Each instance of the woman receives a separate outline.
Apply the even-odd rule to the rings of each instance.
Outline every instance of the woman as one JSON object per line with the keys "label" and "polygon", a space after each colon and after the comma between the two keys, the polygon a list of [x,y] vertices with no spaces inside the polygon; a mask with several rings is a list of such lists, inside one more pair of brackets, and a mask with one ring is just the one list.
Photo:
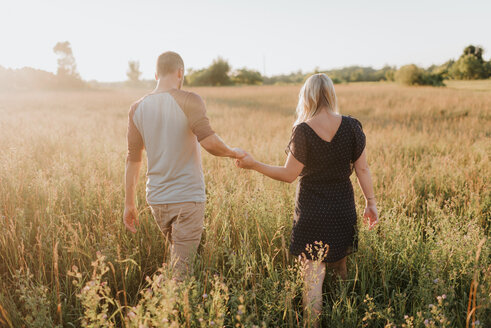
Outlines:
{"label": "woman", "polygon": [[369,229],[378,223],[378,217],[373,187],[365,152],[365,136],[360,122],[352,117],[339,115],[337,107],[337,100],[332,80],[326,74],[315,74],[307,79],[300,92],[297,110],[297,117],[290,142],[287,148],[288,157],[284,166],[271,166],[257,161],[249,154],[235,163],[238,167],[255,170],[273,179],[290,183],[301,175],[297,190],[294,220],[291,238],[290,253],[301,257],[305,268],[305,289],[303,300],[307,315],[311,313],[315,322],[322,309],[322,287],[326,270],[326,263],[342,279],[347,279],[346,256],[357,249],[357,218],[352,185],[349,178],[354,168],[366,201],[364,217],[369,219]]}

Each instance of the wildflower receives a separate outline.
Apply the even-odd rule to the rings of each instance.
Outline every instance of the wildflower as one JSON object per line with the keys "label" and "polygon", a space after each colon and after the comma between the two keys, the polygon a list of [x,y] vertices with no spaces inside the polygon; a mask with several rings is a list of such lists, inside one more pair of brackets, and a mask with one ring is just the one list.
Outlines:
{"label": "wildflower", "polygon": [[404,315],[404,319],[408,319],[408,315]]}
{"label": "wildflower", "polygon": [[442,297],[442,299],[446,299],[447,295],[446,297],[446,294],[444,294],[440,297]]}
{"label": "wildflower", "polygon": [[430,309],[434,307],[434,304],[429,304],[429,307]]}
{"label": "wildflower", "polygon": [[474,323],[474,325],[477,325],[475,326],[480,325],[480,321],[478,320],[477,319]]}
{"label": "wildflower", "polygon": [[208,296],[205,292],[202,296],[205,300]]}
{"label": "wildflower", "polygon": [[244,314],[243,313],[243,311],[239,309],[237,313],[240,315]]}
{"label": "wildflower", "polygon": [[428,326],[429,325],[429,321],[430,320],[426,319],[424,321],[425,326]]}
{"label": "wildflower", "polygon": [[435,284],[439,282],[439,279],[437,278],[432,281],[435,283]]}
{"label": "wildflower", "polygon": [[215,324],[214,321],[210,321],[210,325],[214,325]]}
{"label": "wildflower", "polygon": [[136,316],[136,314],[132,311],[131,310],[128,314],[128,317],[131,318],[135,318]]}

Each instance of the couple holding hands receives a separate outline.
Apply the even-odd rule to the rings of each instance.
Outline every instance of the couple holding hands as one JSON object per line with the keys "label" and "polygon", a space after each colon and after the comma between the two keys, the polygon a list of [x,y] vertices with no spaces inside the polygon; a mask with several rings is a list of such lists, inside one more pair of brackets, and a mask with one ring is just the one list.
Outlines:
{"label": "couple holding hands", "polygon": [[293,226],[289,250],[292,254],[300,257],[305,269],[304,305],[315,318],[320,313],[322,305],[322,287],[327,267],[332,268],[341,279],[347,279],[346,256],[357,250],[357,218],[353,188],[349,177],[354,169],[366,201],[364,216],[370,229],[379,222],[371,176],[366,157],[365,147],[366,139],[360,121],[349,116],[343,116],[338,113],[336,96],[332,80],[326,74],[316,74],[309,77],[300,91],[297,109],[297,118],[286,150],[288,155],[284,166],[274,166],[259,162],[248,153],[237,148],[233,149],[226,145],[221,138],[214,133],[207,118],[205,104],[198,94],[181,90],[184,79],[184,62],[176,52],[164,52],[157,60],[156,78],[157,84],[156,89],[132,105],[129,112],[127,137],[128,141],[128,154],[126,159],[124,224],[130,232],[135,232],[138,219],[135,201],[135,192],[144,148],[147,156],[147,202],[160,229],[171,244],[171,259],[175,279],[180,280],[190,271],[190,262],[198,247],[202,233],[206,198],[200,151],[200,146],[213,155],[234,158],[236,166],[245,169],[252,169],[273,179],[290,183],[301,177],[297,188]]}

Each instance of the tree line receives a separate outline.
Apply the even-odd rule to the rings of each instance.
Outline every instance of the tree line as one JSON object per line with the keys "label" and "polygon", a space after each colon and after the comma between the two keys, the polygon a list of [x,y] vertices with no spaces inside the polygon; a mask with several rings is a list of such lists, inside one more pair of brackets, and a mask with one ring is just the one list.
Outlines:
{"label": "tree line", "polygon": [[[413,64],[403,66],[398,69],[394,66],[386,66],[380,69],[375,69],[371,67],[353,66],[330,70],[321,70],[317,68],[312,72],[305,72],[300,71],[267,77],[263,75],[258,71],[245,68],[233,69],[227,60],[217,57],[208,67],[201,69],[189,69],[185,77],[185,85],[192,86],[266,85],[287,84],[301,84],[310,74],[322,72],[328,74],[335,83],[370,81],[394,81],[407,85],[425,85],[440,86],[444,85],[444,80],[451,79],[465,80],[486,79],[491,77],[491,61],[485,61],[483,57],[484,49],[478,46],[468,45],[457,60],[450,60],[440,65],[433,65],[427,68],[423,68]],[[53,51],[58,57],[58,68],[56,74],[28,67],[20,69],[8,69],[0,66],[0,90],[85,88],[89,85],[82,80],[78,72],[74,55],[69,41],[59,42],[54,46]],[[138,61],[129,61],[127,70],[128,84],[133,86],[138,85],[150,85],[150,81],[140,81],[141,73]]]}
{"label": "tree line", "polygon": [[443,86],[446,79],[466,80],[486,79],[491,77],[491,61],[484,61],[483,56],[484,51],[482,47],[470,45],[464,49],[462,54],[456,61],[450,60],[440,65],[433,65],[425,69],[414,64],[404,65],[398,69],[394,66],[386,66],[380,69],[375,69],[371,67],[353,66],[330,70],[321,70],[317,68],[312,72],[304,73],[300,71],[268,77],[262,75],[257,71],[245,69],[233,70],[227,61],[219,57],[207,68],[197,70],[189,69],[186,79],[186,84],[193,86],[202,86],[206,85],[213,86],[241,84],[263,84],[267,85],[278,84],[300,84],[313,73],[325,73],[330,76],[334,83],[340,83],[370,81],[393,81],[407,85],[422,85]]}

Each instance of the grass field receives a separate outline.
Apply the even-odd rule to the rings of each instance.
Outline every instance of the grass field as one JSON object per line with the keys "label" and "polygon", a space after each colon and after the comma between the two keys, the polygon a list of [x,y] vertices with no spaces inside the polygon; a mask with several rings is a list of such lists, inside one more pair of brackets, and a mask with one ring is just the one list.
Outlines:
{"label": "grass field", "polygon": [[488,80],[481,80],[465,81],[451,80],[447,80],[445,81],[445,85],[450,88],[461,89],[473,90],[482,91],[491,91],[491,79],[486,79]]}
{"label": "grass field", "polygon": [[[302,325],[301,294],[301,267],[288,253],[295,186],[270,180],[256,173],[235,168],[231,160],[219,159],[203,152],[203,164],[207,188],[205,228],[193,279],[177,286],[168,278],[168,270],[161,266],[167,255],[166,246],[145,202],[144,171],[141,176],[138,193],[141,226],[136,235],[126,232],[122,223],[127,114],[130,104],[144,93],[140,90],[0,94],[0,327],[90,326],[161,327],[293,327]],[[367,149],[375,186],[381,222],[377,229],[369,231],[360,223],[360,248],[348,261],[349,280],[341,283],[328,276],[324,298],[323,327],[465,327],[468,313],[470,326],[491,327],[491,277],[490,242],[491,194],[489,190],[491,138],[491,93],[466,89],[405,87],[389,84],[336,85],[341,113],[359,118],[367,136]],[[286,157],[284,151],[291,131],[299,86],[194,88],[206,101],[212,126],[226,142],[250,151],[258,160],[281,165]],[[364,205],[359,186],[355,186],[358,214]]]}

